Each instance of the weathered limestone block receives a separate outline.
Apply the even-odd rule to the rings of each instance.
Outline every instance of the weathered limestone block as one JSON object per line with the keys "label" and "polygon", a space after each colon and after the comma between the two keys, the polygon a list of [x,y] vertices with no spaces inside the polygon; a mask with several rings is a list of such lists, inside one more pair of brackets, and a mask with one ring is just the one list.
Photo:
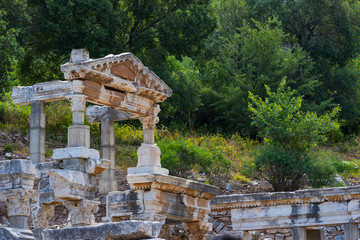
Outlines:
{"label": "weathered limestone block", "polygon": [[72,228],[60,229],[48,229],[43,232],[43,240],[72,240],[76,239],[89,240],[112,240],[121,239],[125,240],[150,239],[157,238],[160,233],[162,225],[158,222],[154,222],[138,221],[131,220],[115,223],[109,223],[96,226],[76,227]]}
{"label": "weathered limestone block", "polygon": [[109,220],[114,222],[118,220],[126,219],[130,219],[130,215],[136,215],[140,214],[144,212],[143,192],[138,190],[136,191],[128,190],[126,191],[112,191],[107,194],[106,204],[107,216]]}
{"label": "weathered limestone block", "polygon": [[104,159],[89,159],[86,163],[85,168],[85,172],[89,174],[92,174],[97,175],[101,174],[104,170],[109,169],[111,162],[110,160]]}
{"label": "weathered limestone block", "polygon": [[33,189],[36,171],[34,166],[30,160],[16,159],[8,160],[0,161],[0,191],[2,190],[20,188],[31,190]]}
{"label": "weathered limestone block", "polygon": [[57,199],[68,200],[80,200],[84,198],[88,199],[92,199],[95,197],[95,193],[98,191],[98,187],[91,183],[95,182],[90,175],[82,172],[77,171],[67,170],[54,169],[48,173],[50,177],[49,178],[51,187],[54,191],[54,194]]}
{"label": "weathered limestone block", "polygon": [[34,204],[32,207],[32,212],[34,228],[39,228],[44,229],[48,227],[50,218],[54,215],[54,205],[48,204]]}
{"label": "weathered limestone block", "polygon": [[87,147],[80,146],[78,147],[72,147],[64,148],[54,149],[53,154],[53,159],[58,160],[68,159],[73,158],[94,159],[99,159],[100,157],[99,151],[95,150],[96,149],[91,149]]}
{"label": "weathered limestone block", "polygon": [[[48,162],[40,163],[36,164],[36,178],[40,180],[38,184],[38,188],[39,196],[38,200],[37,205],[42,204],[60,204],[61,202],[60,200],[55,197],[54,191],[51,186],[49,177],[48,172],[53,170],[54,169],[60,169],[61,167],[60,162],[56,161],[52,161],[54,162]],[[41,206],[36,207],[37,208]]]}
{"label": "weathered limestone block", "polygon": [[32,231],[26,229],[14,228],[0,227],[0,240],[35,240],[34,236]]}
{"label": "weathered limestone block", "polygon": [[75,227],[75,226],[79,226],[92,225],[95,223],[95,219],[94,214],[95,213],[99,210],[98,206],[100,205],[100,202],[83,199],[84,200],[78,201],[64,201],[64,204],[66,208],[70,210],[70,215],[71,225]]}

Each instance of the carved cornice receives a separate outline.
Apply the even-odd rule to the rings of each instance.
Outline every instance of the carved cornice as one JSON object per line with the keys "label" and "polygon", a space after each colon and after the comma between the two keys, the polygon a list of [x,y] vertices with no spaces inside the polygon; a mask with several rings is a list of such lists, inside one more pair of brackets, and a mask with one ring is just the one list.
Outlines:
{"label": "carved cornice", "polygon": [[320,189],[302,190],[292,192],[284,192],[244,194],[240,194],[216,196],[211,202],[211,207],[212,211],[222,211],[231,209],[242,208],[249,208],[263,206],[288,205],[297,204],[315,203],[348,201],[356,199],[360,199],[360,186],[353,187],[331,188]]}

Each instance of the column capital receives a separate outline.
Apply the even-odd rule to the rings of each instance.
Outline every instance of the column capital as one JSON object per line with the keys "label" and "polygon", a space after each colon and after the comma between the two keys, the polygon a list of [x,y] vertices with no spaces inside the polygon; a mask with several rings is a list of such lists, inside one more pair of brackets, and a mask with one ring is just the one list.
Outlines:
{"label": "column capital", "polygon": [[36,201],[37,195],[35,191],[33,190],[28,190],[20,188],[16,189],[12,189],[7,191],[7,196],[6,194],[8,209],[8,215],[9,217],[14,216],[30,216],[30,203]]}
{"label": "column capital", "polygon": [[143,125],[143,130],[154,130],[157,123],[158,123],[159,119],[157,116],[157,115],[153,114],[153,115],[146,116],[144,117],[140,117],[139,119]]}

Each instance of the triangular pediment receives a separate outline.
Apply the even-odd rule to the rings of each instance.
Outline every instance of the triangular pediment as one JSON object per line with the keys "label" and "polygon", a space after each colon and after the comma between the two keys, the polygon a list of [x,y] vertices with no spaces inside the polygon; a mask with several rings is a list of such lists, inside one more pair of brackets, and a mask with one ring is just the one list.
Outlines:
{"label": "triangular pediment", "polygon": [[81,49],[77,49],[72,51],[71,58],[69,62],[61,66],[61,69],[64,73],[65,78],[68,80],[88,80],[97,82],[112,89],[124,92],[128,92],[154,100],[156,102],[161,102],[172,95],[172,90],[153,72],[146,67],[144,65],[136,56],[131,53],[124,53],[117,55],[113,55],[111,54],[99,59],[89,59],[87,50]]}

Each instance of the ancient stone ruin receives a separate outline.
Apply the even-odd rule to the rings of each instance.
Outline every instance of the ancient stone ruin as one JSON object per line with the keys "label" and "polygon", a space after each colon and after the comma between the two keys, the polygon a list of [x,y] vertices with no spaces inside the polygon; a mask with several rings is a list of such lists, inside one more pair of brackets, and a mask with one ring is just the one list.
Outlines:
{"label": "ancient stone ruin", "polygon": [[[144,66],[142,62],[130,53],[111,55],[98,59],[90,59],[87,51],[83,49],[72,50],[70,61],[61,67],[66,80],[41,83],[26,87],[14,87],[12,96],[14,103],[22,105],[31,104],[30,135],[30,160],[16,159],[0,161],[0,201],[6,203],[8,210],[9,226],[0,226],[0,240],[23,239],[63,240],[84,239],[88,240],[103,239],[159,239],[160,234],[164,238],[173,240],[174,236],[164,234],[164,230],[180,224],[186,233],[187,239],[227,239],[223,235],[240,236],[247,240],[257,239],[288,240],[325,240],[324,226],[343,226],[345,240],[359,240],[358,224],[360,220],[360,187],[355,187],[299,191],[286,193],[270,193],[218,196],[219,191],[216,187],[168,175],[169,171],[161,167],[160,160],[161,153],[154,140],[154,132],[160,109],[158,103],[162,102],[172,95],[172,90],[154,73]],[[138,162],[136,167],[128,169],[127,180],[131,189],[124,191],[118,191],[115,179],[115,148],[114,121],[137,119],[143,124],[143,142],[138,150]],[[45,102],[67,100],[71,102],[72,124],[68,129],[68,143],[66,148],[54,149],[51,161],[45,161]],[[54,208],[59,205],[65,206],[69,213],[68,224],[57,228],[49,227],[49,220],[54,214]],[[101,157],[98,150],[90,149],[90,128],[85,123],[85,114],[89,124],[101,123]],[[99,193],[106,195],[106,214],[101,223],[96,223],[94,215],[99,209]],[[292,229],[288,235],[261,236],[257,238],[251,233],[255,231],[274,230],[278,229]],[[34,228],[29,230],[28,223],[30,218]]]}
{"label": "ancient stone ruin", "polygon": [[[202,239],[211,228],[208,218],[210,211],[210,201],[219,191],[215,187],[168,175],[168,170],[161,167],[160,160],[160,150],[154,142],[154,132],[160,109],[158,104],[172,95],[172,90],[154,73],[144,66],[140,60],[130,53],[111,55],[98,59],[89,59],[89,53],[83,49],[72,50],[70,61],[61,67],[66,80],[40,83],[27,87],[14,87],[12,96],[14,103],[22,105],[31,104],[30,139],[30,160],[18,160],[0,161],[0,192],[1,200],[7,203],[10,220],[10,228],[0,228],[0,239],[142,239],[157,238],[163,225],[170,221],[184,224],[191,239]],[[114,150],[114,122],[126,119],[139,119],[143,125],[144,141],[138,151],[138,167],[129,168],[127,177],[131,190],[118,192],[114,176],[115,161]],[[73,124],[68,127],[68,147],[54,150],[51,162],[45,162],[45,112],[44,103],[59,100],[70,100]],[[54,212],[54,207],[61,204],[69,210],[69,223],[64,229],[48,229],[48,223]],[[101,157],[98,150],[90,149],[90,127],[84,124],[84,115],[86,111],[89,123],[101,123]],[[106,217],[101,224],[96,224],[94,217],[100,203],[97,194],[99,192],[107,195],[106,206]],[[31,214],[36,229],[28,231],[27,221]],[[39,180],[38,188],[34,188],[34,180]],[[87,101],[94,104],[85,109]],[[100,175],[99,185],[96,182],[96,175]]]}

